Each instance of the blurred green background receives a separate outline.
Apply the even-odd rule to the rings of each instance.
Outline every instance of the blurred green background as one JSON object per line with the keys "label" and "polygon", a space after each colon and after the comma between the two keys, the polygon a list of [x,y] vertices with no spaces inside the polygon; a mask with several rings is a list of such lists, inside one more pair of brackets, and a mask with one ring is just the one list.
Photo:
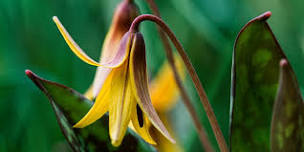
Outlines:
{"label": "blurred green background", "polygon": [[[111,22],[113,12],[119,0],[36,0],[0,0],[0,136],[0,152],[17,151],[42,152],[57,151],[65,145],[65,141],[56,121],[55,116],[47,99],[25,75],[24,70],[29,69],[50,80],[64,84],[80,92],[84,92],[91,82],[95,72],[95,68],[84,63],[72,54],[50,18],[56,14],[80,46],[94,59],[98,59],[103,40]],[[165,1],[156,0],[163,18],[170,26],[184,46],[194,65],[206,90],[224,134],[228,141],[230,86],[230,74],[233,44],[238,32],[244,24],[252,18],[266,11],[270,10],[273,14],[269,22],[283,49],[290,61],[297,75],[300,86],[304,87],[304,36],[303,16],[304,10],[304,1],[294,0],[254,0],[169,0]],[[176,125],[175,129],[179,132],[180,141],[187,150],[196,151],[201,150],[194,128],[183,105],[179,103],[171,115]],[[145,22],[141,29],[145,37],[149,70],[153,78],[165,58],[162,46],[154,24]],[[188,82],[188,91],[190,92],[211,139],[215,145],[214,138],[204,112],[193,90],[192,84]],[[149,9],[144,0],[135,0],[142,13],[150,13]]]}

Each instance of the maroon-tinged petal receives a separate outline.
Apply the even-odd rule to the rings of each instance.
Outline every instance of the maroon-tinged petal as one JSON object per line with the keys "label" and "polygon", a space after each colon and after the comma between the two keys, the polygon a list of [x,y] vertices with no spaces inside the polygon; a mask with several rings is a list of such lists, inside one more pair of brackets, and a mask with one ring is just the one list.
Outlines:
{"label": "maroon-tinged petal", "polygon": [[148,81],[147,76],[146,65],[145,46],[143,36],[139,33],[135,33],[132,46],[130,58],[130,77],[131,81],[132,89],[138,102],[138,104],[146,115],[147,115],[153,125],[169,140],[173,143],[176,141],[172,138],[162,122],[161,121],[151,102],[151,100],[148,88]]}
{"label": "maroon-tinged petal", "polygon": [[103,62],[102,60],[101,64],[102,66],[110,68],[114,68],[118,67],[124,63],[128,57],[130,49],[131,49],[132,40],[133,34],[132,34],[129,32],[127,32],[123,37],[120,42],[120,44],[117,52],[115,56],[109,61]]}
{"label": "maroon-tinged petal", "polygon": [[112,70],[112,68],[117,68],[123,64],[126,60],[128,58],[132,41],[132,36],[128,31],[123,37],[121,40],[119,48],[115,57],[114,57],[109,61],[106,63],[100,63],[104,66],[99,67],[96,74],[92,87],[93,87],[92,91],[93,95],[93,97],[96,97],[103,85],[105,80],[109,74]]}
{"label": "maroon-tinged petal", "polygon": [[[112,24],[111,25],[108,33],[105,38],[102,49],[102,53],[100,58],[100,62],[103,63],[107,63],[111,61],[116,55],[119,49],[120,43],[120,42],[125,34],[126,33],[127,33],[132,22],[139,14],[139,11],[137,6],[134,2],[128,1],[122,1],[117,7],[113,16]],[[90,94],[92,98],[95,98],[100,89],[103,84],[105,78],[108,74],[110,70],[107,68],[99,66],[97,69],[93,83],[89,90],[92,90],[91,94]]]}
{"label": "maroon-tinged petal", "polygon": [[107,34],[103,44],[102,52],[100,60],[102,62],[109,62],[117,53],[119,46],[121,40],[123,36],[127,33],[132,22],[139,14],[139,12],[138,8],[134,2],[124,1],[122,1],[117,7],[114,14],[112,23],[109,30],[108,34]]}

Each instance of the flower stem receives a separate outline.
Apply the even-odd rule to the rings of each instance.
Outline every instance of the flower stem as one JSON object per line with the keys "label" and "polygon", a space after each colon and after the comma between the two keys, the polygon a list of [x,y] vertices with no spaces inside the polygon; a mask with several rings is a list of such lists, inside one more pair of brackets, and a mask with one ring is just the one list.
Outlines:
{"label": "flower stem", "polygon": [[[208,138],[205,130],[201,123],[200,124],[199,118],[196,112],[195,113],[195,109],[191,103],[191,101],[188,95],[187,94],[185,89],[182,83],[182,81],[177,71],[178,71],[176,67],[173,55],[171,46],[169,41],[165,34],[160,27],[157,27],[161,39],[165,48],[166,55],[168,59],[168,61],[172,69],[174,76],[176,82],[180,92],[181,96],[186,107],[189,112],[192,119],[193,119],[194,125],[197,131],[202,145],[206,152],[212,152],[214,151],[210,142]],[[152,13],[161,18],[160,13],[154,1],[155,0],[146,0],[149,6],[152,11]]]}
{"label": "flower stem", "polygon": [[125,2],[132,3],[133,3],[133,0],[125,0]]}
{"label": "flower stem", "polygon": [[152,15],[145,14],[145,15],[138,16],[133,22],[130,28],[130,32],[134,32],[138,31],[138,27],[140,23],[146,20],[148,20],[154,22],[160,26],[170,39],[176,48],[184,63],[188,71],[197,91],[204,108],[216,138],[218,144],[221,151],[223,152],[227,152],[229,151],[225,140],[214,113],[210,103],[207,97],[203,87],[194,68],[181,44],[166,23],[163,22],[159,17]]}

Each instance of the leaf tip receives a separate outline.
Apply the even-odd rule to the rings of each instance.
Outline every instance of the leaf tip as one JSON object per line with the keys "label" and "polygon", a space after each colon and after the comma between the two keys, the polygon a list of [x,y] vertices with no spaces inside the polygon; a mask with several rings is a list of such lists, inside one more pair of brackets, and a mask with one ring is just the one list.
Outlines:
{"label": "leaf tip", "polygon": [[43,79],[38,76],[30,70],[28,68],[27,70],[26,68],[25,73],[28,77],[29,78],[30,78],[33,83],[34,81],[34,83],[37,87],[43,91],[44,91],[44,88],[40,81],[43,80]]}
{"label": "leaf tip", "polygon": [[37,77],[31,70],[27,69],[26,68],[25,73],[30,79],[34,81],[35,78]]}
{"label": "leaf tip", "polygon": [[29,77],[33,74],[31,70],[27,69],[26,68],[25,72],[28,77],[29,75]]}
{"label": "leaf tip", "polygon": [[281,59],[280,62],[280,67],[284,68],[285,67],[288,65],[288,61],[285,59]]}
{"label": "leaf tip", "polygon": [[259,20],[264,20],[262,21],[266,20],[271,17],[272,13],[271,11],[268,11],[264,13],[257,17]]}

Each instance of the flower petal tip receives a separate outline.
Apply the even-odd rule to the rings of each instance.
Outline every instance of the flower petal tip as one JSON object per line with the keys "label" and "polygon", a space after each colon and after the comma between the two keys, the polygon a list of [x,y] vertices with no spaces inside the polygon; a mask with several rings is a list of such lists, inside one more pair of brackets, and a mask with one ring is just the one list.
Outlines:
{"label": "flower petal tip", "polygon": [[[154,141],[149,141],[148,143],[154,146],[157,146],[157,143]],[[146,140],[146,142],[147,142],[147,141]]]}
{"label": "flower petal tip", "polygon": [[74,125],[73,128],[84,128],[84,126],[78,123]]}
{"label": "flower petal tip", "polygon": [[52,19],[54,22],[58,22],[59,20],[57,16],[53,16]]}
{"label": "flower petal tip", "polygon": [[121,141],[117,139],[113,139],[112,138],[111,143],[114,147],[116,147],[120,146],[121,142]]}
{"label": "flower petal tip", "polygon": [[74,54],[79,58],[85,62],[91,65],[96,66],[101,66],[100,64],[88,56],[79,46],[70,35],[68,32],[61,23],[57,16],[53,16],[53,18],[52,18],[58,29],[66,42]]}

